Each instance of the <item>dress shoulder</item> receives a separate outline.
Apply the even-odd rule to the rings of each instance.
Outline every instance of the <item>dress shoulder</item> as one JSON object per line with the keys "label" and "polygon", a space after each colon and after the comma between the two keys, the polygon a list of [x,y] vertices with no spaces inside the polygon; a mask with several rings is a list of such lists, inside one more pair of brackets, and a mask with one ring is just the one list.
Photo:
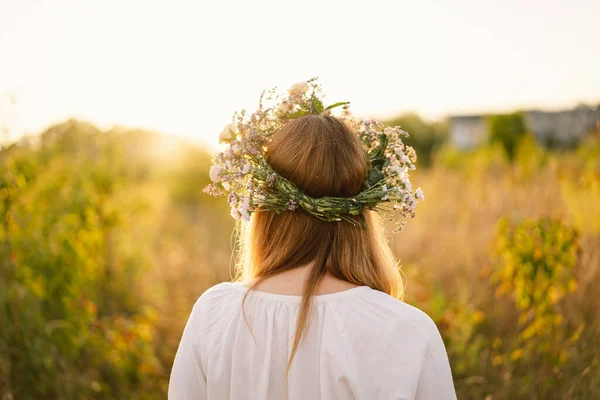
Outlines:
{"label": "dress shoulder", "polygon": [[371,303],[370,306],[378,309],[381,317],[386,319],[387,324],[392,330],[412,328],[415,334],[422,337],[428,341],[432,340],[437,341],[440,336],[438,328],[431,317],[426,313],[420,309],[401,300],[395,298],[385,293],[376,290],[372,290],[366,301]]}
{"label": "dress shoulder", "polygon": [[193,306],[188,323],[198,340],[210,343],[214,342],[224,329],[229,321],[240,308],[241,303],[235,301],[234,296],[238,296],[241,291],[230,282],[223,282],[211,287],[201,294]]}
{"label": "dress shoulder", "polygon": [[242,290],[240,291],[237,283],[229,282],[222,282],[211,287],[199,296],[193,307],[193,312],[202,315],[203,319],[208,320],[216,318],[221,319],[230,315],[240,308],[241,303],[233,300],[237,297],[241,297]]}
{"label": "dress shoulder", "polygon": [[240,293],[238,286],[240,284],[233,282],[222,282],[211,287],[201,294],[196,303],[200,305],[205,303],[223,300],[225,298],[231,297],[236,295]]}

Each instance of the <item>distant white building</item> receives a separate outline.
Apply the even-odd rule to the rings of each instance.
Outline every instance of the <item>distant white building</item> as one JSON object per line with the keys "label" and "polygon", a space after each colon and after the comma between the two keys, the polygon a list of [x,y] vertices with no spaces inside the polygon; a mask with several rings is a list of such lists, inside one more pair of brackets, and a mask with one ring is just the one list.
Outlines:
{"label": "distant white building", "polygon": [[[600,107],[579,106],[571,110],[550,112],[535,110],[523,111],[527,128],[540,144],[569,144],[578,141],[590,133],[600,131]],[[449,116],[450,128],[450,140],[453,145],[462,149],[468,149],[478,146],[487,140],[489,132],[486,115],[472,115],[468,116]]]}
{"label": "distant white building", "polygon": [[487,138],[488,132],[486,121],[484,116],[476,115],[474,116],[452,116],[449,118],[450,126],[450,143],[454,146],[461,149],[469,149],[480,145]]}

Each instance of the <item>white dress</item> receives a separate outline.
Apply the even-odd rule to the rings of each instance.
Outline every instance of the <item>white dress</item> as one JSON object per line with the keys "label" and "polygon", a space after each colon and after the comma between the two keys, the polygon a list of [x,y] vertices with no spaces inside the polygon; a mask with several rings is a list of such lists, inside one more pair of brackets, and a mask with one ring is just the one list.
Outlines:
{"label": "white dress", "polygon": [[250,330],[241,311],[242,298],[248,289],[241,283],[220,283],[206,291],[195,304],[184,331],[174,363],[169,384],[169,400],[211,399],[252,400],[318,400],[343,399],[374,400],[419,399],[443,400],[456,398],[447,354],[437,327],[425,313],[384,293],[365,286],[355,287],[341,292],[315,296],[308,330],[296,354],[290,369],[288,381],[284,388],[285,373],[294,335],[301,297],[251,291],[244,307]]}

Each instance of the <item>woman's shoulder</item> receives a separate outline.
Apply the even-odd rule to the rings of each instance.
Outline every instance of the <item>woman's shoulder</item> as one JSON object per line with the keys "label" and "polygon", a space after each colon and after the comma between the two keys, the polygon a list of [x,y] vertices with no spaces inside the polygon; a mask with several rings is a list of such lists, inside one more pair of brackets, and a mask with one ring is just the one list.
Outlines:
{"label": "woman's shoulder", "polygon": [[231,298],[240,295],[240,282],[221,282],[205,290],[198,298],[194,307],[198,308],[202,308],[210,305],[216,303],[223,305],[232,304],[226,301]]}
{"label": "woman's shoulder", "polygon": [[200,330],[204,335],[222,327],[240,308],[240,303],[233,301],[235,296],[239,295],[240,291],[236,284],[231,282],[224,282],[215,285],[204,291],[197,299],[192,308],[190,319],[193,324],[202,325]]}
{"label": "woman's shoulder", "polygon": [[368,318],[373,319],[386,330],[395,333],[410,333],[421,337],[429,341],[438,339],[440,335],[437,327],[432,318],[426,313],[420,309],[403,301],[393,297],[386,293],[376,290],[372,290],[362,297],[362,301],[365,312],[369,314]]}

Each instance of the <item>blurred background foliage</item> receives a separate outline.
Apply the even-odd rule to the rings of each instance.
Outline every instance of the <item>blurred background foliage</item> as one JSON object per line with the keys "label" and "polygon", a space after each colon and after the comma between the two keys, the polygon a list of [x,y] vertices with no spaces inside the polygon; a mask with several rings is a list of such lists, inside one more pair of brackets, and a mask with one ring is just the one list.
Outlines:
{"label": "blurred background foliage", "polygon": [[492,143],[500,143],[503,147],[509,159],[513,161],[520,140],[527,134],[527,130],[524,117],[521,113],[514,113],[510,114],[505,114],[493,115],[488,117],[489,131],[489,138]]}
{"label": "blurred background foliage", "polygon": [[[152,132],[120,128],[102,130],[80,121],[70,120],[2,148],[0,152],[0,399],[165,399],[171,363],[192,304],[203,291],[214,284],[231,279],[232,224],[226,202],[207,197],[201,190],[208,181],[210,154],[193,144]],[[540,147],[521,124],[518,113],[489,120],[490,142],[474,150],[462,151],[449,146],[446,122],[426,122],[414,114],[406,114],[387,122],[401,125],[413,135],[406,141],[415,147],[420,159],[413,181],[426,192],[426,201],[419,205],[418,217],[401,233],[391,237],[393,249],[402,261],[408,284],[405,300],[426,311],[436,322],[447,346],[459,399],[600,399],[600,297],[596,294],[600,275],[600,137],[592,135],[573,149],[560,151]]]}
{"label": "blurred background foliage", "polygon": [[421,166],[427,166],[431,165],[433,153],[447,140],[449,134],[448,129],[448,125],[446,121],[440,121],[430,122],[424,121],[417,113],[405,113],[384,122],[391,126],[400,126],[411,135],[405,141],[406,144],[412,146],[417,152]]}

